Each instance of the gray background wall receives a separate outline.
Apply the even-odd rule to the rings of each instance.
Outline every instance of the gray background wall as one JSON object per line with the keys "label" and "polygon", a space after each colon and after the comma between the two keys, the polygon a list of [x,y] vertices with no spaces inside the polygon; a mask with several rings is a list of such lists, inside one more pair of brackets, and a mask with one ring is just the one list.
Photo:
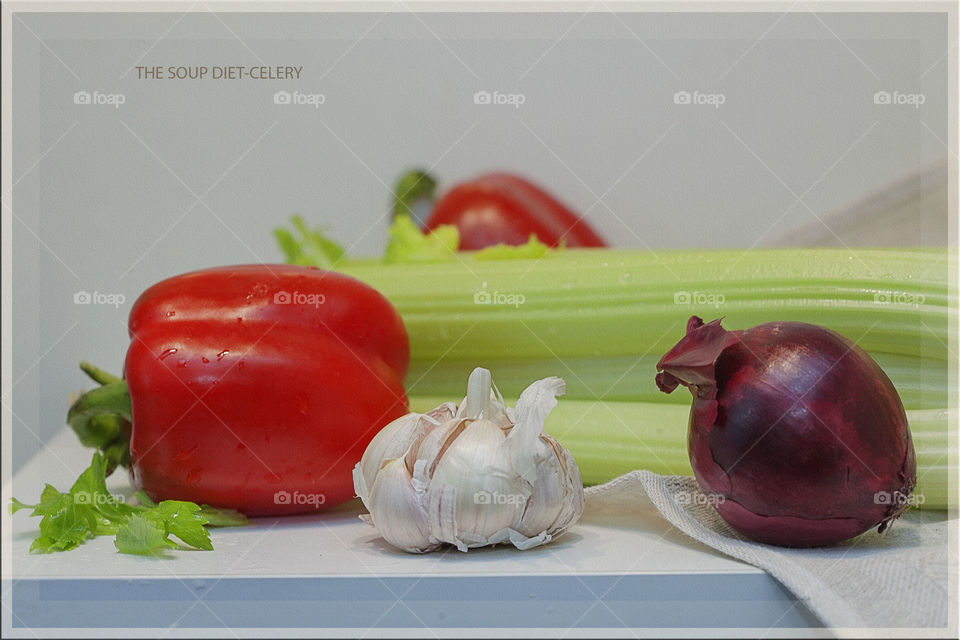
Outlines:
{"label": "gray background wall", "polygon": [[[615,245],[633,247],[746,247],[766,243],[809,225],[889,183],[944,159],[947,134],[947,26],[945,14],[743,13],[591,13],[515,14],[396,13],[216,14],[200,11],[185,14],[17,14],[14,18],[14,290],[14,462],[19,466],[62,426],[70,391],[89,386],[75,364],[85,358],[119,373],[127,343],[125,320],[131,303],[147,285],[176,273],[217,264],[281,260],[270,231],[295,211],[327,227],[357,255],[378,255],[384,247],[390,186],[411,165],[432,165],[443,186],[493,167],[524,172],[579,210]],[[303,65],[301,79],[293,81],[143,81],[130,68],[134,65]],[[946,211],[937,207],[902,237],[905,243],[946,243]],[[522,107],[475,104],[472,95],[480,90],[524,95]],[[278,90],[324,94],[321,107],[273,104]],[[76,91],[123,94],[123,106],[74,104]],[[723,94],[722,106],[675,104],[677,91]],[[874,104],[877,91],[924,95],[923,106]],[[73,304],[78,291],[124,295],[124,305]]]}

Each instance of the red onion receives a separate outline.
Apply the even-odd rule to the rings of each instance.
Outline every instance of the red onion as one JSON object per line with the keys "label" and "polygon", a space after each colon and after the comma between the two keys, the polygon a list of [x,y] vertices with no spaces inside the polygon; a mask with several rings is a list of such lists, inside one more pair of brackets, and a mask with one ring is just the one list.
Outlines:
{"label": "red onion", "polygon": [[916,480],[916,459],[905,412],[893,384],[873,359],[852,341],[824,327],[798,322],[770,322],[742,331],[723,330],[718,319],[706,324],[694,315],[688,322],[686,335],[657,364],[659,389],[669,394],[681,383],[693,393],[688,438],[690,461],[698,482],[725,521],[742,534],[758,542],[793,547],[824,546],[858,535],[879,524],[880,533],[907,508]]}

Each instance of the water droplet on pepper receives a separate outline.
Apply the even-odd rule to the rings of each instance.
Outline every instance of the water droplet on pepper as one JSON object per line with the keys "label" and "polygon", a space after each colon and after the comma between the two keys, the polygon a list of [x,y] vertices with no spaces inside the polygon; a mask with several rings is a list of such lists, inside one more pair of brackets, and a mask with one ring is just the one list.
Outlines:
{"label": "water droplet on pepper", "polygon": [[174,458],[175,461],[180,462],[184,461],[195,453],[198,448],[198,445],[195,445],[190,448],[179,452]]}
{"label": "water droplet on pepper", "polygon": [[306,416],[308,412],[308,399],[306,394],[301,393],[296,395],[296,405],[298,410],[301,415]]}

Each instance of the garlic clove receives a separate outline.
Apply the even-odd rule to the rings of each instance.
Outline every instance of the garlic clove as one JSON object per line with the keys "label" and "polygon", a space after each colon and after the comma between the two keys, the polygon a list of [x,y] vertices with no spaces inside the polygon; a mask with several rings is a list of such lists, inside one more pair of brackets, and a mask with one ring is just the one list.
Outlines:
{"label": "garlic clove", "polygon": [[561,513],[553,526],[557,528],[555,535],[559,535],[578,521],[584,512],[584,499],[582,478],[579,469],[573,456],[570,452],[556,443],[556,450],[560,452],[560,459],[566,472],[567,482],[564,488],[565,492],[564,496],[561,500]]}
{"label": "garlic clove", "polygon": [[368,507],[373,523],[390,544],[411,553],[423,553],[431,551],[439,545],[430,540],[430,525],[425,510],[419,501],[411,483],[411,478],[402,458],[398,458],[385,463],[377,474],[375,483],[370,490],[370,501]]}
{"label": "garlic clove", "polygon": [[456,439],[459,434],[466,428],[468,421],[462,418],[455,418],[434,427],[410,448],[407,454],[408,467],[413,462],[415,487],[425,490],[434,472],[437,462],[446,450]]}
{"label": "garlic clove", "polygon": [[[425,434],[452,418],[458,408],[453,403],[447,402],[424,414],[410,413],[395,420],[384,427],[371,441],[364,453],[358,466],[365,483],[359,484],[355,471],[354,485],[358,495],[366,505],[365,492],[361,492],[361,488],[370,489],[380,468],[386,461],[405,456]],[[409,466],[412,468],[412,459]]]}
{"label": "garlic clove", "polygon": [[462,547],[482,546],[488,534],[512,526],[519,520],[531,490],[518,481],[507,460],[497,454],[504,439],[503,429],[496,423],[481,419],[469,423],[440,455],[429,483],[426,506],[434,536],[439,540]]}
{"label": "garlic clove", "polygon": [[563,500],[565,493],[563,485],[567,482],[553,453],[538,459],[536,464],[537,476],[532,486],[532,492],[521,519],[517,523],[515,529],[526,536],[535,536],[543,532],[551,530],[561,514],[562,508],[561,500]]}
{"label": "garlic clove", "polygon": [[516,529],[526,536],[536,536],[548,530],[555,538],[580,518],[584,507],[581,478],[577,467],[570,454],[548,435],[541,436],[550,449],[550,454],[537,460],[537,479],[533,486],[533,492],[522,519]]}
{"label": "garlic clove", "polygon": [[361,488],[371,489],[382,465],[388,460],[403,457],[411,445],[422,435],[429,423],[423,420],[424,414],[410,413],[393,421],[381,429],[373,438],[364,452],[358,465],[364,484],[359,484],[355,472],[354,479],[355,490],[366,505],[367,501]]}

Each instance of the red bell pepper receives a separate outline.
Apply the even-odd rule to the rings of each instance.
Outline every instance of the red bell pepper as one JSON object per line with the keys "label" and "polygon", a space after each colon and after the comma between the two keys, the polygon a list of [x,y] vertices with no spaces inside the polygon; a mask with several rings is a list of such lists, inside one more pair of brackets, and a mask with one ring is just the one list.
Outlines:
{"label": "red bell pepper", "polygon": [[78,401],[67,418],[81,437],[96,427],[93,419],[119,405],[116,398],[99,404],[96,394],[112,387],[114,397],[128,392],[129,414],[114,412],[131,420],[130,444],[132,482],[154,499],[178,499],[236,509],[249,515],[303,512],[334,505],[354,497],[351,470],[378,429],[408,411],[403,382],[409,363],[409,341],[398,312],[376,290],[344,274],[291,265],[251,265],[207,269],[170,278],[147,289],[133,305],[129,319],[130,347],[126,357],[123,382],[106,384]]}
{"label": "red bell pepper", "polygon": [[[537,185],[521,177],[509,173],[493,172],[458,184],[444,194],[433,206],[423,225],[424,231],[430,231],[443,224],[453,224],[460,230],[460,250],[474,250],[498,244],[519,245],[525,244],[532,233],[543,243],[555,247],[563,243],[569,247],[603,247],[607,244],[582,218]],[[397,188],[397,211],[413,215],[413,203],[426,199],[432,199],[435,182],[427,173],[414,171],[401,178]]]}

